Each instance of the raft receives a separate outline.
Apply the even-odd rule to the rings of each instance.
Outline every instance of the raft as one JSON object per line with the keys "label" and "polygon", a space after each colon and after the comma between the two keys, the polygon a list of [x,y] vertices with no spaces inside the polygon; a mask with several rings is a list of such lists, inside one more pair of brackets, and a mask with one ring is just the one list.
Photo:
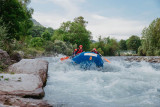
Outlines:
{"label": "raft", "polygon": [[77,55],[73,58],[72,59],[73,62],[77,64],[86,64],[90,66],[94,63],[94,65],[95,63],[97,67],[103,67],[103,63],[104,63],[100,55],[97,54],[92,52],[84,52],[80,53],[79,55]]}

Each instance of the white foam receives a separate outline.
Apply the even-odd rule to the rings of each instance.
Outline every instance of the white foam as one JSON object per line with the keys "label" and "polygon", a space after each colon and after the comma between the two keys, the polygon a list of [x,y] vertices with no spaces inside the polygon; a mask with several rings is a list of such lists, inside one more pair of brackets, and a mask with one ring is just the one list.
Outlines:
{"label": "white foam", "polygon": [[127,106],[134,106],[138,107],[149,106],[153,106],[157,107],[160,106],[160,92],[156,90],[160,89],[160,71],[155,68],[160,66],[160,64],[152,64],[144,62],[128,62],[123,60],[123,58],[115,57],[117,58],[108,58],[112,63],[105,62],[103,70],[95,70],[97,69],[87,70],[81,69],[79,65],[72,65],[71,60],[69,59],[65,61],[60,61],[60,57],[51,58],[43,58],[50,62],[49,67],[49,76],[45,90],[45,95],[44,99],[50,101],[48,102],[55,105],[53,106],[72,107],[97,107],[116,106],[120,107]]}

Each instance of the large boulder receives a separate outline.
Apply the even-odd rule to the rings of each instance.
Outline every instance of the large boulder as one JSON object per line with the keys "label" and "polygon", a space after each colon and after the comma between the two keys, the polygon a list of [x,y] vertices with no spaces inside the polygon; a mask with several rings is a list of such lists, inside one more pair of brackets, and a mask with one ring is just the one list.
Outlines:
{"label": "large boulder", "polygon": [[0,96],[3,95],[14,95],[24,97],[43,98],[42,97],[44,96],[43,85],[43,84],[39,76],[38,75],[30,74],[0,74]]}
{"label": "large boulder", "polygon": [[8,65],[12,62],[11,61],[10,57],[7,52],[0,49],[0,61],[1,65]]}
{"label": "large boulder", "polygon": [[22,59],[21,55],[17,52],[13,52],[10,56],[11,60],[15,60],[14,61],[18,62]]}
{"label": "large boulder", "polygon": [[[43,98],[44,94],[44,92],[43,88],[45,85],[47,78],[48,66],[48,62],[43,60],[33,59],[24,59],[19,62],[12,65],[8,68],[8,73],[10,74],[0,74],[0,106],[4,106],[7,107],[11,105],[11,106],[32,107],[42,107],[44,106],[47,107],[51,106],[49,105],[41,100],[42,101],[30,99],[23,99],[26,98],[37,98],[35,99]],[[14,98],[11,97],[11,98],[8,96],[13,96]]]}
{"label": "large boulder", "polygon": [[39,75],[41,79],[44,84],[46,83],[48,68],[48,62],[44,60],[32,59],[22,59],[21,61],[12,65],[8,68],[8,72],[12,73],[21,74],[34,74]]}

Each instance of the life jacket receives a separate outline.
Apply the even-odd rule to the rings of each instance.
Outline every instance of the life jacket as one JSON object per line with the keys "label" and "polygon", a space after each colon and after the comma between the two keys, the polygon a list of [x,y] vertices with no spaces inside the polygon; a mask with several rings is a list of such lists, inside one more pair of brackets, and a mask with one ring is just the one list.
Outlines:
{"label": "life jacket", "polygon": [[97,54],[100,54],[96,51],[91,51]]}
{"label": "life jacket", "polygon": [[82,49],[78,49],[76,52],[76,54],[82,53],[84,51]]}

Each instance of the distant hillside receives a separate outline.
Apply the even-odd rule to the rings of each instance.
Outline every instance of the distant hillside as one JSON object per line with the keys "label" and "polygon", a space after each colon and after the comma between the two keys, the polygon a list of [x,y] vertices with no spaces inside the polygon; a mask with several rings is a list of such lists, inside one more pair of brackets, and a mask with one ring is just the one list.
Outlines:
{"label": "distant hillside", "polygon": [[34,25],[39,26],[43,26],[41,24],[34,19],[31,19],[34,24]]}
{"label": "distant hillside", "polygon": [[96,41],[95,40],[91,40],[92,43],[96,43]]}

